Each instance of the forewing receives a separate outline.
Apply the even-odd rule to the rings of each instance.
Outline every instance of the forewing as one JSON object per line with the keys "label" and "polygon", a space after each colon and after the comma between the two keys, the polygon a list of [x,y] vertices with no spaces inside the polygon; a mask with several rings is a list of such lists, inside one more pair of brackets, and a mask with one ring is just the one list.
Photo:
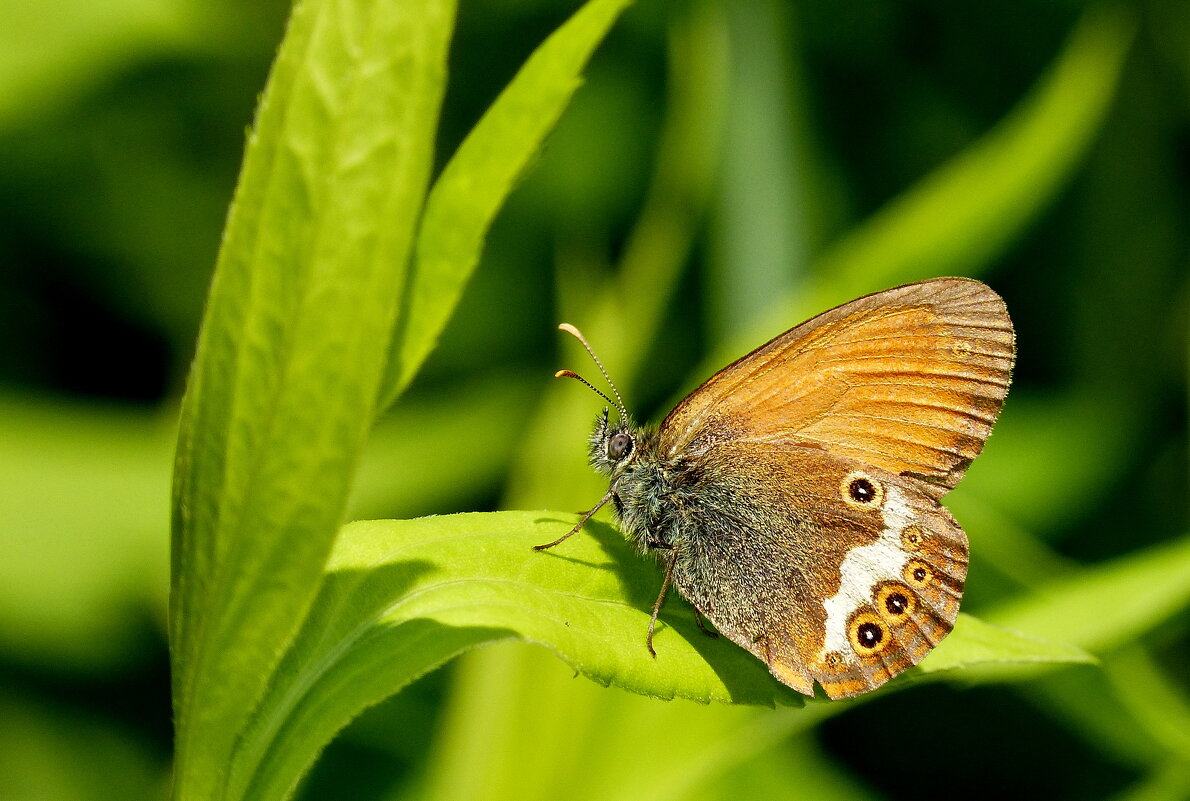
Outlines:
{"label": "forewing", "polygon": [[863,297],[824,313],[788,331],[720,371],[681,402],[661,424],[662,450],[669,456],[700,453],[725,440],[815,447],[897,474],[922,479],[926,491],[938,498],[957,483],[968,465],[980,452],[1007,394],[1015,352],[1013,328],[1002,299],[986,285],[970,279],[944,278],[899,287]]}
{"label": "forewing", "polygon": [[[913,482],[880,469],[857,465],[816,448],[739,442],[715,448],[691,470],[695,479],[679,501],[682,519],[688,521],[673,577],[678,590],[726,636],[764,661],[778,679],[802,693],[811,694],[816,680],[833,699],[868,692],[919,661],[953,628],[967,571],[967,537],[942,506]],[[872,492],[856,493],[855,482],[867,482]]]}

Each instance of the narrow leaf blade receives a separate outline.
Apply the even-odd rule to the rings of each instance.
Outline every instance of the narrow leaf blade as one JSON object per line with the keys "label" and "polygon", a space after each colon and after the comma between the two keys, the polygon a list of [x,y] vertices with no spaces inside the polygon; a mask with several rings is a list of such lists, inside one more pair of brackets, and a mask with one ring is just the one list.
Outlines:
{"label": "narrow leaf blade", "polygon": [[1031,92],[988,134],[889,204],[825,255],[817,269],[823,280],[813,301],[826,307],[876,289],[939,274],[972,275],[987,267],[1044,209],[1082,161],[1110,108],[1136,25],[1126,12],[1115,6],[1093,5],[1086,11],[1059,56]]}
{"label": "narrow leaf blade", "polygon": [[1113,5],[1093,5],[1087,10],[1048,72],[999,124],[957,156],[937,168],[825,251],[814,266],[814,276],[799,290],[774,302],[768,314],[709,358],[696,374],[705,376],[776,333],[809,316],[863,294],[938,275],[977,276],[987,270],[1047,206],[1072,176],[1097,136],[1113,99],[1135,31],[1135,22],[1125,10]]}
{"label": "narrow leaf blade", "polygon": [[258,112],[224,239],[182,414],[175,474],[172,564],[171,631],[177,747],[175,798],[222,798],[234,743],[313,598],[346,502],[350,479],[370,426],[412,236],[428,175],[453,13],[450,0],[364,2],[360,0],[310,0],[297,6]]}
{"label": "narrow leaf blade", "polygon": [[487,230],[520,176],[554,126],[581,81],[581,72],[595,49],[631,0],[590,0],[536,50],[461,145],[433,186],[420,227],[409,281],[407,308],[392,344],[381,406],[388,406],[408,384],[436,342],[478,261]]}
{"label": "narrow leaf blade", "polygon": [[1023,633],[989,623],[964,613],[959,616],[953,633],[919,665],[918,669],[923,675],[966,668],[1009,665],[1015,666],[1095,663],[1095,658],[1076,646]]}
{"label": "narrow leaf blade", "polygon": [[1040,636],[1060,638],[1093,652],[1105,651],[1134,639],[1176,615],[1182,614],[1190,604],[1190,535],[1178,540],[1149,548],[1113,560],[1103,565],[1065,576],[1033,594],[1006,603],[988,612],[989,619],[1003,626],[1036,633]]}

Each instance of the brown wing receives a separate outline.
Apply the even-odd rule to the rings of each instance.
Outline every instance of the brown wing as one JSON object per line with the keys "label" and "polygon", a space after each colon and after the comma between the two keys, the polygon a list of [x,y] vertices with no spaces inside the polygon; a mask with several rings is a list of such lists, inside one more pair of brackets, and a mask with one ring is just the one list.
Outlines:
{"label": "brown wing", "polygon": [[661,451],[668,455],[697,453],[716,443],[730,440],[814,447],[898,474],[910,475],[927,482],[926,490],[938,498],[958,482],[969,463],[979,454],[1007,394],[1015,352],[1013,328],[1002,299],[985,284],[966,278],[942,278],[895,288],[857,299],[824,313],[788,331],[720,371],[681,402],[661,424]]}
{"label": "brown wing", "polygon": [[[673,577],[675,587],[728,638],[758,656],[782,682],[810,696],[816,680],[833,699],[872,690],[920,660],[953,628],[967,571],[967,536],[942,507],[913,482],[874,467],[859,466],[819,449],[737,441],[712,449],[691,465],[687,484],[673,498],[684,526]],[[865,492],[855,493],[855,482],[864,482]]]}

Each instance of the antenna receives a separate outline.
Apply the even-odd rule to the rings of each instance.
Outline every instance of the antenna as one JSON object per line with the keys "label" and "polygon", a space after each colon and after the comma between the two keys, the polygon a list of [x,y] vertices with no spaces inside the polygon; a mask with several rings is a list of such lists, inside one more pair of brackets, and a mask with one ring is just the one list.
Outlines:
{"label": "antenna", "polygon": [[[629,417],[625,405],[619,392],[600,360],[579,330],[569,323],[563,323],[558,326],[560,330],[567,332],[579,340],[593,360],[609,385],[615,397],[614,405],[616,405],[623,421],[627,422]],[[596,388],[588,381],[572,371],[568,370],[561,370],[556,373],[554,377],[570,377],[580,381],[610,403],[614,403],[606,394]]]}
{"label": "antenna", "polygon": [[603,392],[594,386],[584,378],[573,371],[567,370],[560,370],[556,372],[554,377],[568,377],[579,381],[612,405],[616,405],[614,401]]}

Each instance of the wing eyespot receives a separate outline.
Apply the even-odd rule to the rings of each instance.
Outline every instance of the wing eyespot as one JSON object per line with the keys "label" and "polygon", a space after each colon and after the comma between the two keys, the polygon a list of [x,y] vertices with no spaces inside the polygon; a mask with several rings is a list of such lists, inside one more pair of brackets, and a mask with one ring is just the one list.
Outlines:
{"label": "wing eyespot", "polygon": [[903,548],[907,551],[915,552],[921,548],[927,539],[927,531],[920,526],[916,525],[911,525],[904,528],[901,534],[901,543]]}
{"label": "wing eyespot", "polygon": [[854,508],[866,510],[879,509],[883,504],[885,493],[883,485],[863,472],[857,471],[852,471],[843,478],[839,486],[840,495],[843,501]]}
{"label": "wing eyespot", "polygon": [[851,647],[856,654],[861,657],[871,657],[880,654],[887,648],[890,641],[890,635],[884,623],[878,615],[871,611],[862,611],[854,616],[848,626],[848,640]]}
{"label": "wing eyespot", "polygon": [[927,563],[919,559],[912,559],[907,562],[904,569],[903,576],[907,584],[911,587],[920,589],[928,586],[934,581],[934,572]]}
{"label": "wing eyespot", "polygon": [[916,598],[913,592],[907,587],[898,583],[889,583],[880,587],[875,594],[875,605],[883,617],[895,625],[902,623],[911,617],[916,608]]}

